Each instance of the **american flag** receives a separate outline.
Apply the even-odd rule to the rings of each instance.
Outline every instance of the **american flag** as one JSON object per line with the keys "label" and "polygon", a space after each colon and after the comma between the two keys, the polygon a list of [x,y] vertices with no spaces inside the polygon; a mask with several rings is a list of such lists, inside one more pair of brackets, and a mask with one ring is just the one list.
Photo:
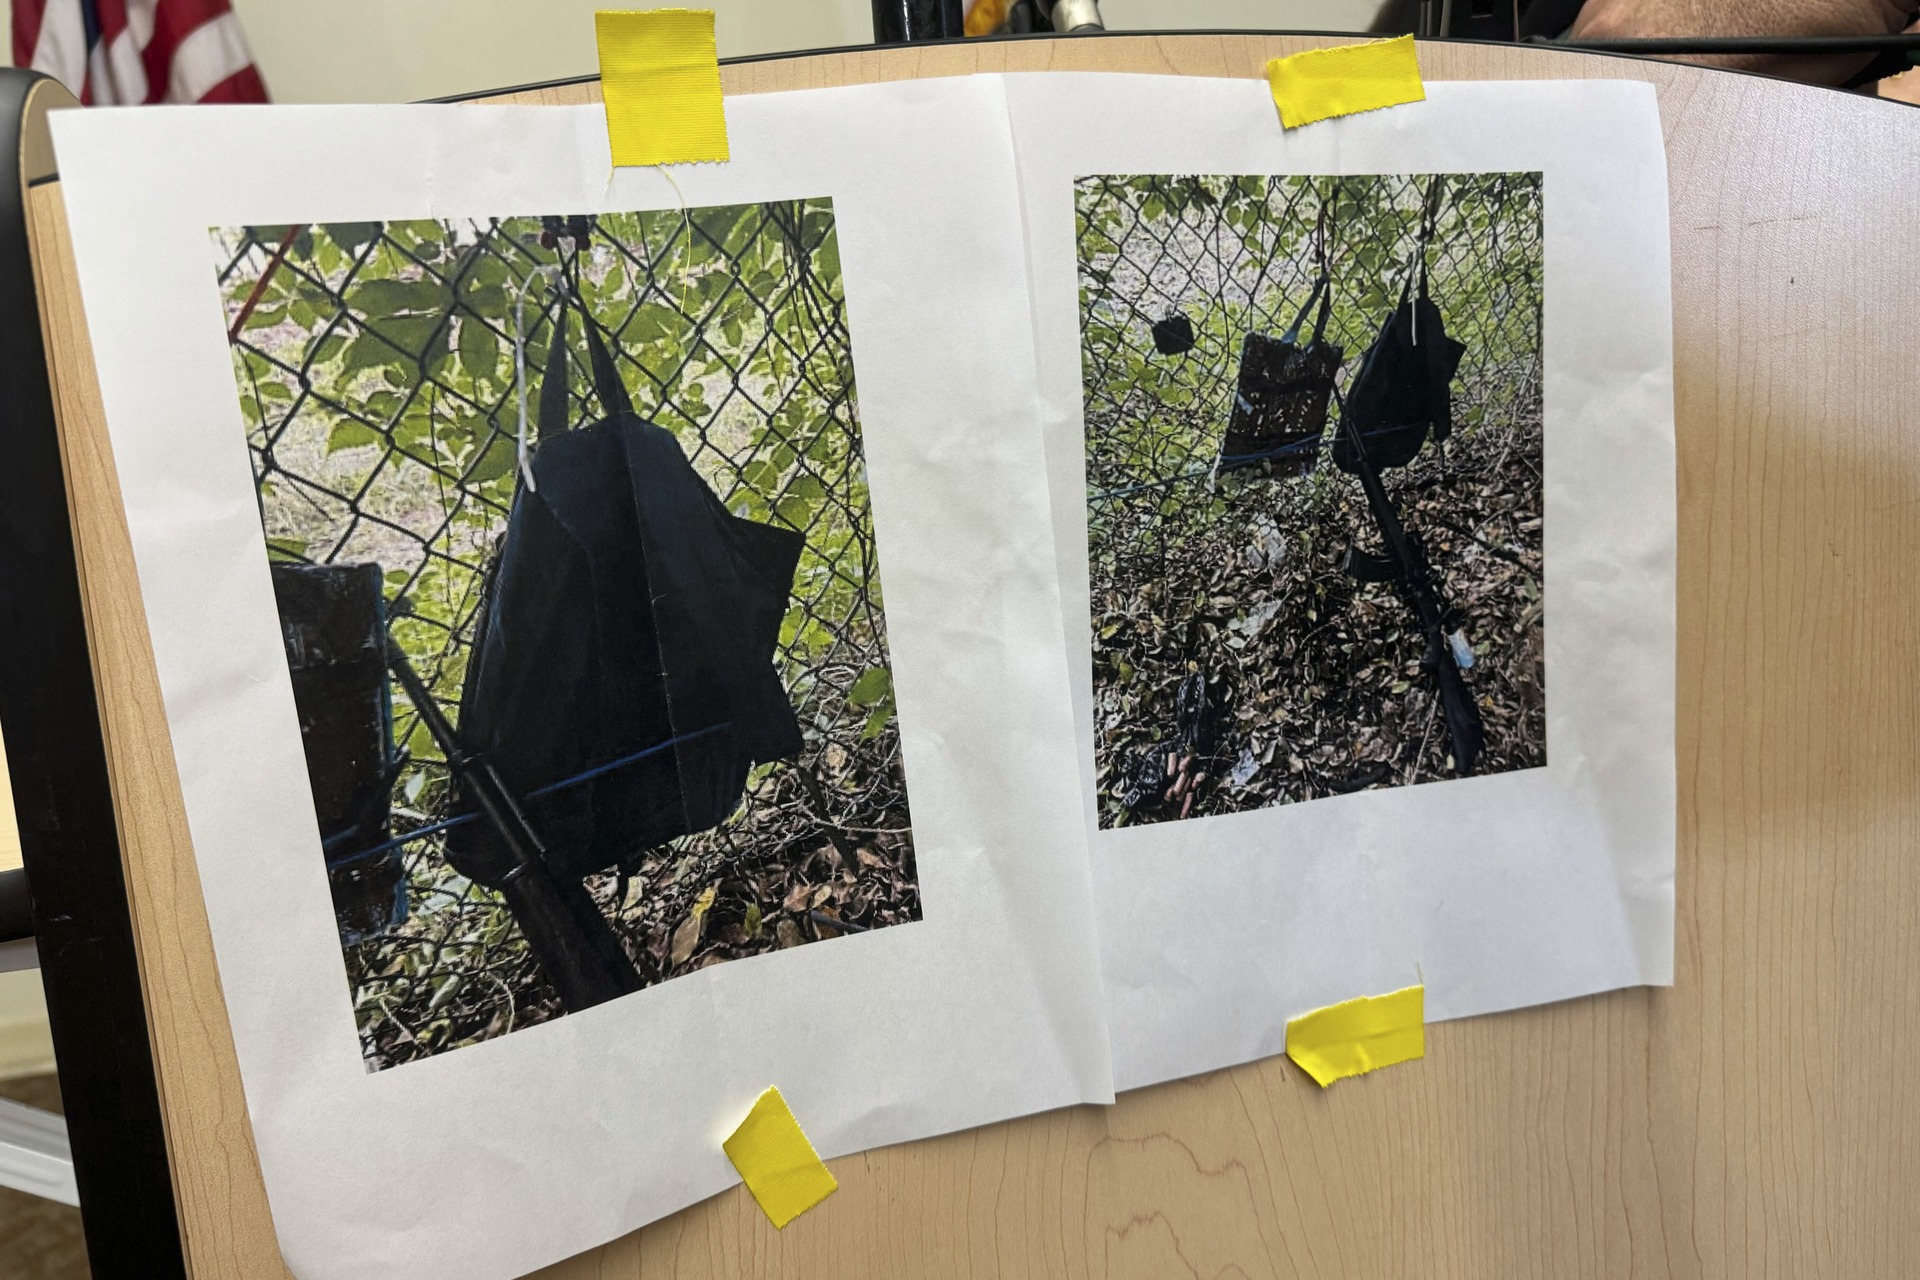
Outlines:
{"label": "american flag", "polygon": [[13,55],[15,64],[53,76],[86,104],[205,103],[265,102],[268,96],[228,0],[13,0]]}

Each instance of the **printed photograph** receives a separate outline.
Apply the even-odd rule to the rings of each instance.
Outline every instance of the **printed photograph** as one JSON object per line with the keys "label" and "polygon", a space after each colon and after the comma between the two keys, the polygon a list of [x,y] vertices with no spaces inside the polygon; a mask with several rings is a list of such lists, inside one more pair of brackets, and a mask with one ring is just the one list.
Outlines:
{"label": "printed photograph", "polygon": [[473,1044],[724,962],[920,919],[920,905],[832,204],[822,199],[658,212],[214,228],[216,266],[322,848],[364,1058],[370,1072]]}
{"label": "printed photograph", "polygon": [[1077,183],[1097,777],[1102,828],[1206,817],[1355,792],[1545,766],[1541,313],[1544,270],[1541,175],[1524,172],[1353,176],[1095,176]]}

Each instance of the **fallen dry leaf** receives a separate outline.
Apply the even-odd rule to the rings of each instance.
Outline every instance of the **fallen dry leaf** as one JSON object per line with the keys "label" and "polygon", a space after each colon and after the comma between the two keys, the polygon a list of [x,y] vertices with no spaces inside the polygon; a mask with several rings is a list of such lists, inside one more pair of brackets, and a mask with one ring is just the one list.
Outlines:
{"label": "fallen dry leaf", "polygon": [[691,957],[700,940],[704,912],[690,915],[673,932],[669,955],[672,964],[676,966],[683,964]]}

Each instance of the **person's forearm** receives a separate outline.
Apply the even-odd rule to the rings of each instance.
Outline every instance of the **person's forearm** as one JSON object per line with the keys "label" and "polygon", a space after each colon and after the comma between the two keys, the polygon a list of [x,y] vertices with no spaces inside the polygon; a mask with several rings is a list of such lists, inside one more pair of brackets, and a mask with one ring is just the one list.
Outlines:
{"label": "person's forearm", "polygon": [[[1916,0],[1587,0],[1569,33],[1574,37],[1591,39],[1696,36],[1816,36],[1892,34],[1913,20]],[[1841,83],[1870,62],[1870,54],[1811,57],[1733,56],[1700,57],[1698,61],[1825,83]]]}

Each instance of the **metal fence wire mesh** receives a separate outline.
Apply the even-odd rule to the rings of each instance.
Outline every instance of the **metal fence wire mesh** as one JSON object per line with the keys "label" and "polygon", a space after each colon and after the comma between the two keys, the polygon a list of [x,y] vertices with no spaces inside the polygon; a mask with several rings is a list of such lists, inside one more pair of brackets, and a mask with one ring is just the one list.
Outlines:
{"label": "metal fence wire mesh", "polygon": [[[1408,629],[1388,591],[1343,583],[1333,557],[1370,530],[1356,484],[1329,461],[1344,393],[1417,263],[1426,201],[1437,193],[1437,217],[1425,254],[1432,297],[1466,352],[1451,390],[1455,433],[1386,480],[1489,649],[1475,685],[1490,734],[1489,770],[1544,761],[1544,697],[1539,664],[1542,236],[1540,175],[1531,173],[1340,177],[1104,176],[1081,179],[1077,192],[1096,708],[1104,825],[1142,819],[1120,802],[1130,758],[1176,733],[1178,685],[1196,674],[1208,683],[1211,777],[1191,816],[1296,800],[1368,786],[1446,776],[1444,735],[1419,732],[1433,714],[1402,631]],[[1331,298],[1325,339],[1344,353],[1314,471],[1290,480],[1273,467],[1217,468],[1247,334],[1281,336],[1300,320],[1299,345],[1310,341],[1324,250]]]}
{"label": "metal fence wire mesh", "polygon": [[[721,826],[646,852],[621,873],[589,878],[589,887],[648,983],[736,956],[917,918],[919,909],[831,203],[824,200],[581,217],[337,224],[216,230],[220,277],[270,556],[308,564],[379,564],[394,637],[454,723],[487,568],[499,547],[520,475],[517,434],[535,408],[560,305],[560,264],[576,251],[580,302],[606,332],[637,412],[673,432],[699,474],[735,515],[798,529],[807,538],[775,659],[807,741],[802,759],[755,768],[744,804]],[[373,938],[343,941],[364,1050],[371,1069],[487,1038],[555,1015],[560,1008],[498,895],[457,875],[436,836],[404,845],[409,908],[401,925]],[[396,836],[445,818],[451,789],[443,755],[398,687],[391,689],[401,768],[392,796]],[[577,317],[569,333],[571,426],[599,419]]]}

